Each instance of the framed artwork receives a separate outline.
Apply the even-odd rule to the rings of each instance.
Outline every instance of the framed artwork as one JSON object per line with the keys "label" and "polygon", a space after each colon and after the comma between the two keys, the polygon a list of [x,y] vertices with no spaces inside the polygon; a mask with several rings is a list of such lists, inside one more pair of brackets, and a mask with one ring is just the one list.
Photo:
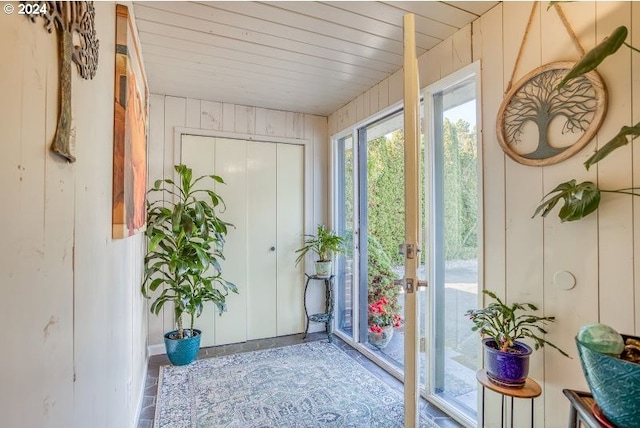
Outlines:
{"label": "framed artwork", "polygon": [[116,46],[115,69],[114,120],[113,172],[112,238],[125,238],[145,230],[146,222],[146,208],[145,204],[147,171],[148,102],[149,96],[137,35],[126,6],[117,4],[116,9]]}
{"label": "framed artwork", "polygon": [[498,112],[496,125],[498,141],[505,153],[519,163],[532,166],[546,166],[562,161],[577,153],[595,136],[605,116],[607,108],[607,93],[604,83],[595,70],[573,80],[561,89],[556,89],[559,83],[573,66],[573,62],[558,62],[545,65],[530,72],[514,85],[505,97]]}

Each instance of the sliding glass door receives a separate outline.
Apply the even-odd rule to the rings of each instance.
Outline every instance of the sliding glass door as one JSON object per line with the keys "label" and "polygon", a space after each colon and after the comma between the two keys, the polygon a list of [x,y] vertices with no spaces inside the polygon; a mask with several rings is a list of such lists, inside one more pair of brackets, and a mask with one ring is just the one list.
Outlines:
{"label": "sliding glass door", "polygon": [[354,174],[356,165],[354,141],[353,136],[349,134],[337,140],[336,147],[336,173],[335,182],[336,212],[335,229],[339,235],[345,238],[346,252],[336,257],[336,282],[337,286],[336,313],[336,329],[348,338],[353,339],[354,317],[357,312],[357,305],[354,305],[357,292],[354,287],[357,265],[354,258],[357,253],[358,231],[355,226],[356,191]]}
{"label": "sliding glass door", "polygon": [[402,112],[396,112],[359,130],[360,166],[360,216],[361,247],[359,287],[360,291],[360,330],[359,341],[380,359],[402,373],[404,358],[404,298],[401,287],[396,281],[404,276],[404,260],[398,249],[400,244],[404,242],[405,225],[404,186],[404,141]]}
{"label": "sliding glass door", "polygon": [[430,316],[425,319],[429,333],[429,345],[425,351],[428,364],[427,395],[465,422],[475,421],[477,406],[477,382],[474,374],[479,367],[479,335],[471,331],[472,323],[464,316],[465,310],[478,306],[480,237],[479,228],[479,168],[476,115],[477,107],[477,85],[475,67],[469,67],[428,88],[424,95],[428,110],[425,123],[428,138],[430,173],[426,184],[430,191],[431,209],[427,211],[430,248],[428,259],[430,283],[429,295],[431,306]]}
{"label": "sliding glass door", "polygon": [[[474,425],[477,403],[476,371],[479,366],[479,339],[464,316],[465,310],[478,306],[480,237],[479,228],[479,165],[476,122],[477,98],[476,68],[468,67],[424,91],[425,137],[420,145],[422,183],[420,197],[422,219],[418,277],[430,285],[417,290],[419,326],[419,383],[422,394],[466,424]],[[395,110],[340,135],[334,139],[333,154],[334,227],[347,241],[347,253],[338,257],[336,277],[337,301],[336,332],[399,379],[404,377],[404,291],[399,281],[404,275],[404,258],[398,246],[404,242],[405,206],[404,195],[404,139],[402,110]]]}
{"label": "sliding glass door", "polygon": [[[398,377],[403,377],[404,357],[404,296],[402,287],[398,281],[404,276],[404,257],[399,251],[399,245],[404,242],[405,204],[404,197],[404,140],[402,111],[396,110],[335,140],[335,228],[347,239],[348,247],[347,253],[339,257],[337,275],[337,331],[360,345],[361,349]],[[425,309],[426,293],[421,288],[421,308]],[[424,267],[421,272],[424,277]]]}

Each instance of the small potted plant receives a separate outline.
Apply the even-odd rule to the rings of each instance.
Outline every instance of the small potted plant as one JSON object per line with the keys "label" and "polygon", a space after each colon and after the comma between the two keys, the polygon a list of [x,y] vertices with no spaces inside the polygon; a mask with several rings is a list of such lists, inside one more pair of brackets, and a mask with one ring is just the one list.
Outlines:
{"label": "small potted plant", "polygon": [[403,321],[401,316],[393,311],[391,304],[387,298],[383,297],[373,303],[368,305],[368,340],[370,344],[380,349],[385,348],[393,337],[394,329],[400,327]]}
{"label": "small potted plant", "polygon": [[[151,313],[158,314],[167,302],[172,302],[177,329],[164,334],[167,355],[174,365],[190,364],[196,358],[200,345],[201,331],[194,328],[194,319],[201,315],[205,302],[213,301],[221,315],[226,309],[226,297],[230,291],[237,293],[237,286],[221,277],[220,260],[224,259],[223,250],[227,228],[232,225],[217,217],[217,207],[224,204],[222,198],[213,191],[202,187],[195,188],[195,184],[206,179],[223,184],[223,179],[215,175],[208,175],[197,178],[192,178],[192,170],[184,165],[175,165],[175,170],[179,179],[177,183],[170,179],[157,180],[147,194],[160,193],[165,197],[153,202],[147,201],[147,227],[148,249],[144,259],[145,273],[141,289],[145,298],[151,298],[152,293],[159,291],[150,307]],[[183,315],[190,315],[189,329],[183,327]]]}
{"label": "small potted plant", "polygon": [[554,316],[538,316],[526,311],[538,311],[537,307],[530,303],[514,303],[510,305],[505,304],[496,294],[488,290],[482,292],[494,300],[485,308],[468,310],[466,314],[474,324],[473,331],[479,331],[483,338],[483,344],[487,376],[489,380],[499,385],[518,388],[523,386],[528,376],[529,364],[529,358],[533,349],[526,344],[516,339],[532,338],[535,350],[548,345],[558,350],[563,356],[570,357],[564,351],[540,336],[548,332],[543,328],[546,324],[555,320]]}
{"label": "small potted plant", "polygon": [[327,230],[323,224],[318,224],[316,235],[308,234],[304,234],[304,242],[302,247],[295,252],[299,254],[296,260],[296,265],[300,263],[305,257],[310,250],[317,255],[318,259],[315,263],[316,276],[323,277],[327,277],[331,275],[332,269],[332,257],[334,253],[339,253],[344,252],[344,238],[338,235],[333,231]]}

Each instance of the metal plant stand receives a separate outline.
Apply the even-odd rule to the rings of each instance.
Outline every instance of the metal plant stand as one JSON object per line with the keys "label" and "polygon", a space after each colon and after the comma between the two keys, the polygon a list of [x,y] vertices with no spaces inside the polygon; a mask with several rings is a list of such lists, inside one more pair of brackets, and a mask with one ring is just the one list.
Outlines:
{"label": "metal plant stand", "polygon": [[[307,318],[304,339],[307,336],[310,322],[318,322],[325,323],[328,340],[331,344],[333,342],[332,333],[332,325],[334,308],[333,285],[334,275],[328,276],[321,276],[304,274],[307,278],[305,285],[304,296],[304,306],[306,318]],[[323,281],[325,288],[325,312],[309,315],[306,302],[309,284],[312,280],[317,281]]]}

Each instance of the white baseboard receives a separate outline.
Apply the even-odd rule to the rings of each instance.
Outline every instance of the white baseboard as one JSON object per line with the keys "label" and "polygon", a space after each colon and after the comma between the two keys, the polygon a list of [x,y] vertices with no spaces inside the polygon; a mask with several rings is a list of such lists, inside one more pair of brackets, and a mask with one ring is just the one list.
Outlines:
{"label": "white baseboard", "polygon": [[148,348],[148,355],[151,356],[157,355],[161,355],[166,353],[165,346],[164,344],[158,344],[154,345],[149,345]]}
{"label": "white baseboard", "polygon": [[138,402],[136,407],[135,418],[135,428],[139,425],[140,414],[141,414],[145,393],[146,382],[148,371],[149,359],[149,355],[147,355],[142,376],[141,383],[139,391],[139,397]]}
{"label": "white baseboard", "polygon": [[324,323],[313,323],[313,325],[310,325],[309,328],[308,332],[311,333],[324,331],[326,330],[325,327]]}

